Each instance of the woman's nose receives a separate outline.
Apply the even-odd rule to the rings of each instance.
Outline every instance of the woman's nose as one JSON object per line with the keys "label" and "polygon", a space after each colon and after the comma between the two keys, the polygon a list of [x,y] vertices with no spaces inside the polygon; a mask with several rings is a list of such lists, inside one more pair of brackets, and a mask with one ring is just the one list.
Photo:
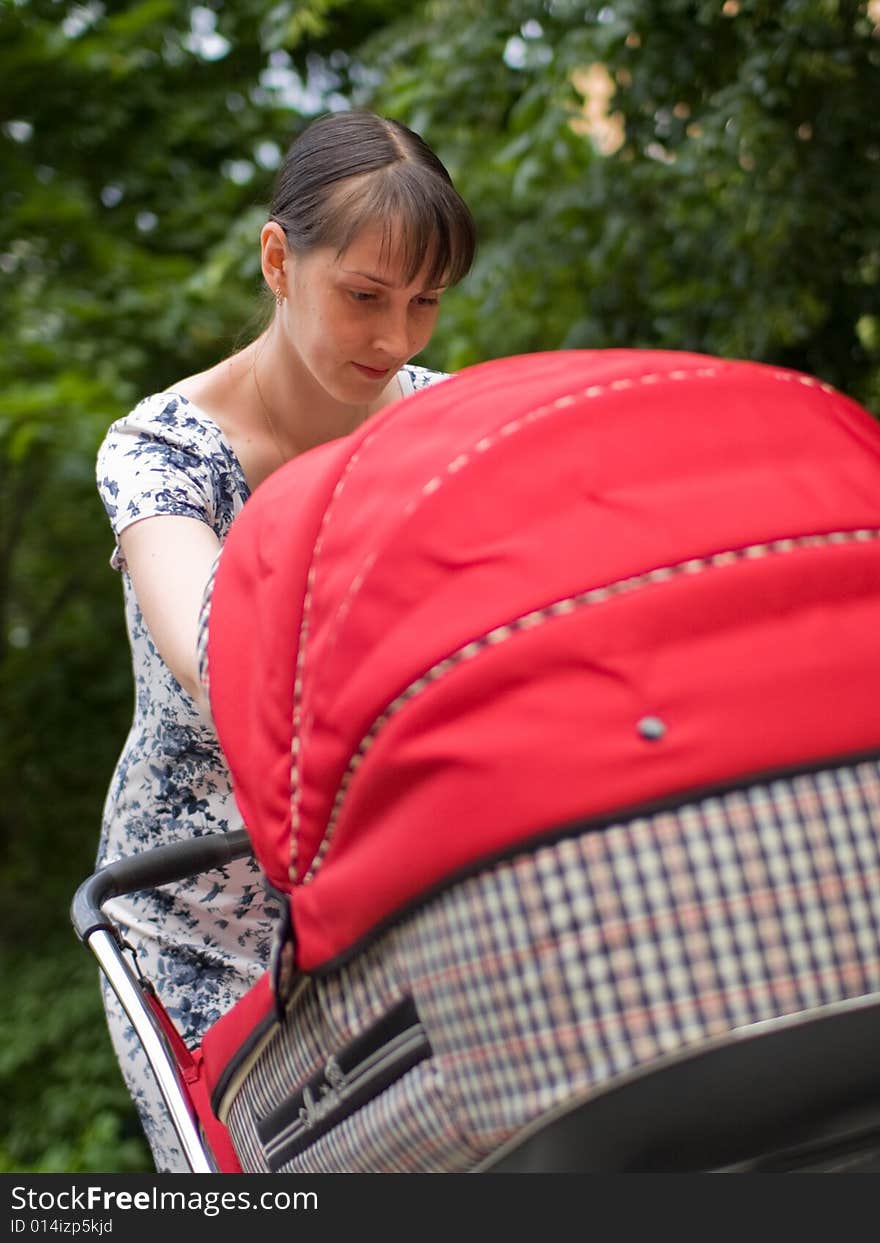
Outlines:
{"label": "woman's nose", "polygon": [[374,338],[374,348],[394,359],[400,359],[408,357],[410,353],[410,342],[411,338],[408,311],[398,312],[394,311],[382,317],[382,321],[377,327],[377,332]]}

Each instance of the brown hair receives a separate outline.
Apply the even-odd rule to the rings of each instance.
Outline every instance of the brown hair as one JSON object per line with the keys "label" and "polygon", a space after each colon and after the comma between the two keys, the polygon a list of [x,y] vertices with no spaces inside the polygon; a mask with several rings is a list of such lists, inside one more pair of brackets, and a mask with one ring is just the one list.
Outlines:
{"label": "brown hair", "polygon": [[281,226],[293,251],[305,252],[319,246],[335,246],[340,255],[365,226],[379,222],[383,228],[382,251],[401,255],[407,283],[413,280],[427,261],[428,287],[459,282],[472,265],[475,248],[475,225],[469,209],[455,189],[446,168],[420,136],[398,121],[361,111],[329,113],[313,121],[293,143],[277,176],[269,217]]}

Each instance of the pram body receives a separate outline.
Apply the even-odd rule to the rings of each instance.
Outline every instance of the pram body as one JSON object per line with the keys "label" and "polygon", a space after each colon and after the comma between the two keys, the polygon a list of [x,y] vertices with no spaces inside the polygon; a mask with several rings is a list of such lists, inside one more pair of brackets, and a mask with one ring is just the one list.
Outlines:
{"label": "pram body", "polygon": [[686,354],[625,350],[534,355],[477,366],[376,416],[353,435],[307,454],[264,483],[237,520],[218,565],[206,630],[210,701],[248,833],[261,867],[290,910],[267,977],[210,1030],[175,1087],[194,1104],[220,1168],[284,1172],[485,1170],[547,1120],[625,1077],[732,1033],[873,996],[880,982],[880,430],[864,411],[813,378],[782,369]]}

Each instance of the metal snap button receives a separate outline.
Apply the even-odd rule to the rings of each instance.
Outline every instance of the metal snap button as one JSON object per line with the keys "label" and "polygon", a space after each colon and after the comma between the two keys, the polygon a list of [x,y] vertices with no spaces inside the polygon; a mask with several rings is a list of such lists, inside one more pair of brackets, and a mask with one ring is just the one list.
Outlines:
{"label": "metal snap button", "polygon": [[667,731],[667,727],[664,721],[660,717],[649,715],[640,719],[637,725],[637,731],[642,738],[651,741],[656,741],[663,738]]}

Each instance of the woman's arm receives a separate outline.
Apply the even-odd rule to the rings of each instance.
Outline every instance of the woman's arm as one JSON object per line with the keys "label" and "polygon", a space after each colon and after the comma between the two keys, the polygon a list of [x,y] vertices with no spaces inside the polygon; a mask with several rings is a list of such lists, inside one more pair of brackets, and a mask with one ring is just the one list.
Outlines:
{"label": "woman's arm", "polygon": [[220,549],[220,542],[210,527],[195,518],[159,514],[126,527],[119,536],[119,544],[127,564],[135,594],[149,632],[163,660],[177,680],[203,711],[207,711],[207,701],[198,676],[197,649],[198,621],[204,592],[211,569]]}

